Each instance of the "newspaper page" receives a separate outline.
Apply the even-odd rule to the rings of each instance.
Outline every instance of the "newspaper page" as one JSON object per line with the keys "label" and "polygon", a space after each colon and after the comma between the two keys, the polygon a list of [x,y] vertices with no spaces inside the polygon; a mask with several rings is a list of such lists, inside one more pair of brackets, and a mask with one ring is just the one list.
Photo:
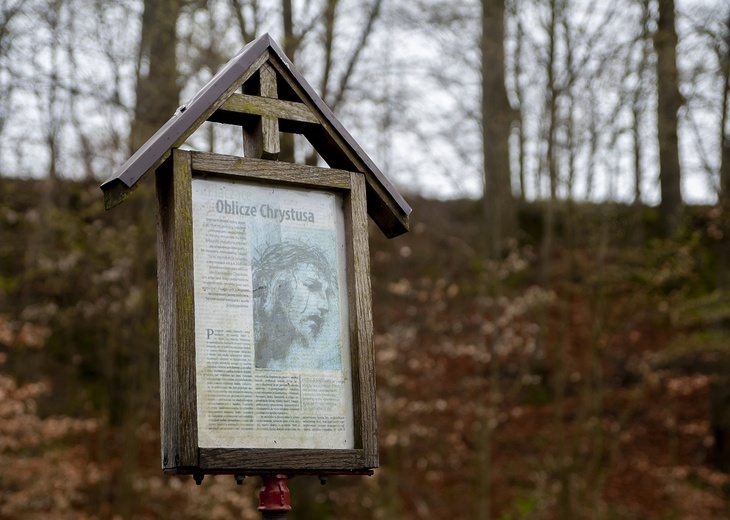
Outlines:
{"label": "newspaper page", "polygon": [[348,319],[343,202],[341,195],[327,192],[220,180],[192,179],[198,433],[200,446],[223,448],[291,448],[350,449],[354,447],[352,389]]}

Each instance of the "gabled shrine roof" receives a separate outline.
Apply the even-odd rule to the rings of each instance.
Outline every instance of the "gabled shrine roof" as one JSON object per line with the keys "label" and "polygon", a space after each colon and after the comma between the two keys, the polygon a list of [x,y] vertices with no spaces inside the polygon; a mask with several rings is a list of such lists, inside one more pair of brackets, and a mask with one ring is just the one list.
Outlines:
{"label": "gabled shrine roof", "polygon": [[368,213],[388,237],[393,237],[408,231],[408,218],[411,208],[391,183],[338,120],[271,37],[265,34],[247,45],[218,72],[192,99],[185,104],[107,180],[102,185],[106,207],[111,208],[124,200],[143,176],[161,165],[170,155],[173,148],[180,147],[191,134],[206,120],[240,124],[240,117],[251,117],[247,114],[233,114],[226,111],[225,102],[240,91],[245,82],[252,77],[264,63],[269,63],[276,71],[291,100],[309,110],[307,117],[282,121],[282,130],[303,134],[330,167],[364,173],[366,180]]}

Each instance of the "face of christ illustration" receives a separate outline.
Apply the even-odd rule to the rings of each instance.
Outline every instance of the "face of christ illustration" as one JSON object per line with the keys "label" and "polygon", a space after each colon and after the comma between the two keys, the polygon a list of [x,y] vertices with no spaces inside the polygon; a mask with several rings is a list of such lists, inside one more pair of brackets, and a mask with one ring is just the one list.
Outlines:
{"label": "face of christ illustration", "polygon": [[316,247],[294,242],[284,242],[268,247],[254,264],[254,302],[256,357],[256,366],[260,368],[294,368],[290,365],[307,365],[309,359],[314,369],[318,367],[313,347],[320,346],[322,332],[331,316],[336,292],[336,280],[332,269],[323,253]]}
{"label": "face of christ illustration", "polygon": [[301,264],[291,272],[291,278],[285,291],[289,297],[288,301],[279,301],[281,311],[293,326],[300,340],[310,342],[319,336],[330,308],[331,289],[329,283],[326,279],[326,275],[313,264]]}

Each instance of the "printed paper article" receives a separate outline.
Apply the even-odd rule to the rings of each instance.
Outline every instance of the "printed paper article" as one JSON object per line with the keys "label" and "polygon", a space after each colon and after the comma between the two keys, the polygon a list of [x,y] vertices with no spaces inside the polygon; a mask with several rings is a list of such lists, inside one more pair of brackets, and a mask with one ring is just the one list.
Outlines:
{"label": "printed paper article", "polygon": [[200,447],[239,448],[309,448],[350,449],[354,447],[351,375],[342,197],[333,193],[218,180],[192,179],[198,433]]}

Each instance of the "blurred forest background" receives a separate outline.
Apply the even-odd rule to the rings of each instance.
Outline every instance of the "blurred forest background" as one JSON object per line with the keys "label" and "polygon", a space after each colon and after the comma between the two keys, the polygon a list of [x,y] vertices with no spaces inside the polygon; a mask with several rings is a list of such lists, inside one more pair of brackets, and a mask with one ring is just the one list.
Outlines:
{"label": "blurred forest background", "polygon": [[[662,519],[720,519],[730,517],[730,120],[730,4],[723,0],[121,0],[0,0],[0,518],[257,518],[254,479],[239,487],[231,477],[206,477],[198,488],[190,477],[165,477],[160,471],[155,217],[150,185],[110,212],[103,211],[100,184],[249,40],[269,31],[332,110],[413,206],[410,234],[389,241],[370,228],[381,466],[372,477],[335,477],[323,488],[315,478],[292,479],[293,518]],[[241,154],[240,129],[204,125],[188,142],[194,148]],[[321,163],[305,143],[284,136],[284,159]]]}

